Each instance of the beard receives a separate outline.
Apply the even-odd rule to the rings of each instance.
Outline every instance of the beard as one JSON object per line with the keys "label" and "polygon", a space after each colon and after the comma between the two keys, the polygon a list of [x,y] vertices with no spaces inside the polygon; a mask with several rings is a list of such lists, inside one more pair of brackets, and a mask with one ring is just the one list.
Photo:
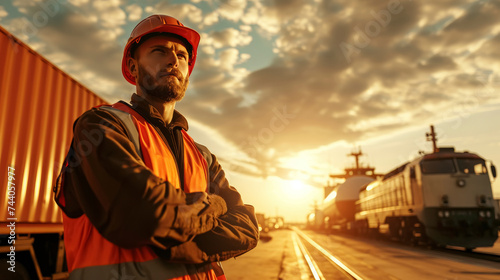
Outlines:
{"label": "beard", "polygon": [[[141,87],[142,92],[159,100],[164,102],[179,101],[183,99],[186,90],[189,83],[189,75],[185,79],[177,68],[172,68],[167,71],[160,71],[155,75],[152,74],[139,64],[138,69],[138,75],[137,84]],[[176,77],[179,83],[175,81]],[[169,74],[168,77],[164,75]]]}

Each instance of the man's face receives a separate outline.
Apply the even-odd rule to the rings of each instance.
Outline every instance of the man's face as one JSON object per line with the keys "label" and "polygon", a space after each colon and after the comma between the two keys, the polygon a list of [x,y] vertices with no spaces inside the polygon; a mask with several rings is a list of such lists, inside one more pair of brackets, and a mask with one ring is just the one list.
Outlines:
{"label": "man's face", "polygon": [[182,40],[168,35],[161,35],[149,38],[138,47],[135,53],[135,59],[137,67],[136,82],[143,92],[164,102],[179,101],[183,98],[189,82],[188,70],[189,54]]}

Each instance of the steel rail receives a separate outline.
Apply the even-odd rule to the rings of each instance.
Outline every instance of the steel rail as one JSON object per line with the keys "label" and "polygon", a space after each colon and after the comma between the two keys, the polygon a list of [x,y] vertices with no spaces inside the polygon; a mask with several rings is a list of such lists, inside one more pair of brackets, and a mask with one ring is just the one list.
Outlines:
{"label": "steel rail", "polygon": [[333,263],[344,271],[351,277],[354,279],[359,280],[366,280],[366,278],[364,278],[347,266],[341,261],[335,257],[329,252],[318,244],[308,236],[299,229],[295,227],[291,228],[301,237],[325,256],[329,261]]}
{"label": "steel rail", "polygon": [[292,236],[294,240],[294,245],[296,245],[301,252],[303,257],[304,257],[315,280],[326,280],[318,266],[303,243],[298,236],[296,232],[294,232]]}
{"label": "steel rail", "polygon": [[303,280],[309,280],[310,278],[309,270],[304,262],[305,258],[303,253],[299,245],[300,239],[296,233],[297,232],[292,232],[292,236],[291,234],[295,254],[297,258],[297,265],[300,272],[300,279]]}

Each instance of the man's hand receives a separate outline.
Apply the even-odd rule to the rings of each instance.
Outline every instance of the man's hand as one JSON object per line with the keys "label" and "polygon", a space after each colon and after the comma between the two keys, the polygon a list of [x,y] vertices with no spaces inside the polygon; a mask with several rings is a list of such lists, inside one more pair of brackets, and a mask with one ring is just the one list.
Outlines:
{"label": "man's hand", "polygon": [[[177,206],[177,218],[174,224],[173,228],[183,229],[185,234],[195,234],[200,232],[206,232],[214,227],[213,223],[207,223],[205,219],[212,219],[214,220],[227,212],[226,202],[220,196],[203,192],[186,193],[186,204]],[[203,225],[213,225],[212,228],[203,229]],[[191,228],[193,232],[189,231]]]}

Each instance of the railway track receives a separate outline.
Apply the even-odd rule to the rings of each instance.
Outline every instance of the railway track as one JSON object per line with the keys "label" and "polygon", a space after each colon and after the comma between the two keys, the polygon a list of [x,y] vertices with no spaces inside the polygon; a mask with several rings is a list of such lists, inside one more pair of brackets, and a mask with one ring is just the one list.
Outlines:
{"label": "railway track", "polygon": [[325,249],[297,228],[293,228],[294,232],[292,236],[295,252],[299,259],[298,265],[301,272],[300,280],[305,280],[312,279],[316,280],[339,279],[345,279],[366,280],[370,279],[351,268],[340,259],[332,255],[329,251]]}

